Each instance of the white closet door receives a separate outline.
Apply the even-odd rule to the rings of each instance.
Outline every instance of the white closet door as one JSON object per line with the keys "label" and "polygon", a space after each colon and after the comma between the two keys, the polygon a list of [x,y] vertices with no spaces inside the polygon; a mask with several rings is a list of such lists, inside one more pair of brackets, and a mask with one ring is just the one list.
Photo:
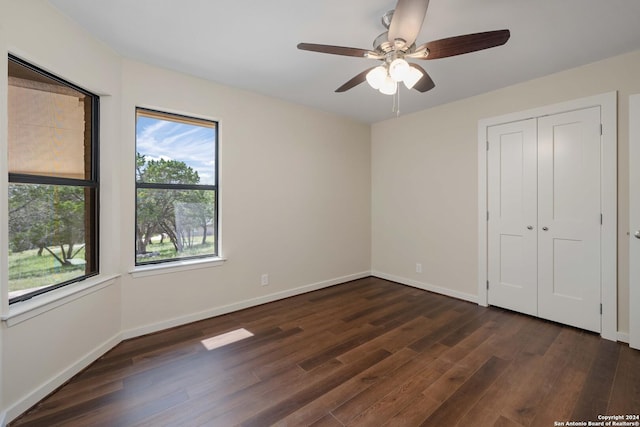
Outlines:
{"label": "white closet door", "polygon": [[601,231],[600,162],[601,153],[600,106],[586,109],[538,118],[538,316],[548,319],[600,333],[601,327],[600,305],[601,299],[600,235]]}
{"label": "white closet door", "polygon": [[531,119],[512,123],[494,126],[488,128],[488,208],[489,212],[488,229],[488,277],[490,285],[488,296],[489,304],[537,316],[537,166],[536,119]]}

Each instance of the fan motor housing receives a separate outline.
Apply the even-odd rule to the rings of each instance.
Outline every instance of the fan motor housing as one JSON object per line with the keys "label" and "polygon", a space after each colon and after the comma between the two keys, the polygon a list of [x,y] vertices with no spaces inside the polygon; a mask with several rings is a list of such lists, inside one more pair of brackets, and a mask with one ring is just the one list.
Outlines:
{"label": "fan motor housing", "polygon": [[375,51],[387,53],[393,50],[393,45],[388,39],[388,32],[384,32],[377,37],[376,38],[373,43],[373,46]]}

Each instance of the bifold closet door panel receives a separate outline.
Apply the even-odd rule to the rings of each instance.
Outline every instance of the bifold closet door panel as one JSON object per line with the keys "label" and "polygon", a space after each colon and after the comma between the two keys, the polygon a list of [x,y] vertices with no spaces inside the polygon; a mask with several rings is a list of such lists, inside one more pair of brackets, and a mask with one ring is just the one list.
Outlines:
{"label": "bifold closet door panel", "polygon": [[488,300],[489,304],[537,316],[537,162],[536,119],[522,121],[489,127],[488,133],[488,152],[487,156],[488,186],[488,275],[489,283]]}
{"label": "bifold closet door panel", "polygon": [[600,253],[601,225],[601,191],[600,187],[601,153],[600,106],[538,118],[538,316],[562,323],[597,332],[601,331],[600,303],[601,299],[601,257]]}

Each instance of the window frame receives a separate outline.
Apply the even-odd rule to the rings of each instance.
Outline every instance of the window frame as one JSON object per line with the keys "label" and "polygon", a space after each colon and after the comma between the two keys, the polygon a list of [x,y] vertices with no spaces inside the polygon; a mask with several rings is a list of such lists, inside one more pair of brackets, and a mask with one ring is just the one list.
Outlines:
{"label": "window frame", "polygon": [[90,99],[91,107],[90,140],[91,154],[91,171],[89,179],[66,178],[53,176],[16,173],[8,172],[8,184],[34,184],[89,188],[93,189],[94,194],[89,211],[84,213],[92,216],[92,227],[90,231],[85,230],[85,234],[89,234],[92,242],[91,255],[94,267],[93,271],[69,280],[41,287],[12,298],[8,298],[9,305],[20,302],[29,300],[34,297],[84,280],[100,273],[99,253],[100,239],[100,223],[99,219],[100,207],[100,194],[99,169],[100,159],[99,152],[100,100],[99,96],[64,79],[42,69],[12,54],[8,54],[8,60],[24,67],[36,73],[81,93]]}
{"label": "window frame", "polygon": [[[168,184],[139,182],[135,177],[135,196],[134,249],[134,268],[140,268],[156,266],[170,267],[170,263],[178,265],[187,261],[213,259],[219,259],[220,255],[219,216],[219,140],[220,122],[213,119],[143,107],[135,106],[135,154],[138,155],[138,143],[137,139],[138,123],[138,113],[141,112],[148,117],[165,118],[170,122],[172,117],[178,121],[185,121],[193,124],[202,123],[212,123],[214,130],[214,170],[215,184]],[[206,254],[139,262],[137,258],[137,237],[138,215],[138,189],[148,189],[171,190],[205,190],[214,192],[214,217],[213,226],[214,244],[213,253]]]}

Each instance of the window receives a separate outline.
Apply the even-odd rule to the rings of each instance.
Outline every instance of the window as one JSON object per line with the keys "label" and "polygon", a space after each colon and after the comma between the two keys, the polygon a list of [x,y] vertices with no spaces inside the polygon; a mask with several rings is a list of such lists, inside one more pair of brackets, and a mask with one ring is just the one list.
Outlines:
{"label": "window", "polygon": [[98,119],[99,97],[12,56],[8,57],[8,132],[9,258],[9,304],[21,301],[65,285],[81,280],[98,273]]}
{"label": "window", "polygon": [[217,212],[218,202],[217,171],[218,123],[212,121],[138,108],[136,114],[136,265],[149,264],[187,259],[218,256],[218,240]]}

